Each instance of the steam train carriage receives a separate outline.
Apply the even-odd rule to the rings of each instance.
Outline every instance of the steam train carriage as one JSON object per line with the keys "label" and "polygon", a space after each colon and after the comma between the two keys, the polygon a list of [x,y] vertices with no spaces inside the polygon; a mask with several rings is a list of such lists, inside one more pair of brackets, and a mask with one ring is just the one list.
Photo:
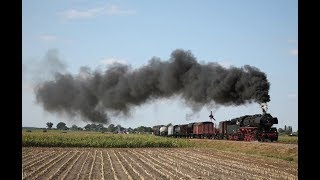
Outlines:
{"label": "steam train carriage", "polygon": [[163,126],[159,128],[161,129],[159,131],[161,136],[167,136],[168,134],[168,130],[167,126]]}
{"label": "steam train carriage", "polygon": [[158,126],[154,126],[153,129],[153,134],[159,136],[160,134],[160,128],[165,125],[156,125]]}
{"label": "steam train carriage", "polygon": [[274,117],[267,113],[263,113],[265,114],[248,115],[221,122],[219,124],[219,128],[215,127],[214,123],[206,121],[207,122],[201,122],[185,124],[181,125],[161,126],[153,126],[155,136],[156,135],[176,137],[197,138],[223,139],[234,140],[255,141],[253,140],[264,141],[268,140],[273,141],[278,141],[278,133],[276,128],[272,127],[274,124],[278,124],[278,118]]}

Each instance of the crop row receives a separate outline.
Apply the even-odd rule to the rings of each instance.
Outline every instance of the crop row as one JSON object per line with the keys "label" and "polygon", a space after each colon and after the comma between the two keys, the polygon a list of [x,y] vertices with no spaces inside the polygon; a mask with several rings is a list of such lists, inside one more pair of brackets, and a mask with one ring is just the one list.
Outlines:
{"label": "crop row", "polygon": [[[286,161],[267,159],[262,160],[254,156],[250,156],[238,153],[231,153],[220,151],[207,151],[206,149],[194,148],[127,148],[125,149],[115,148],[40,148],[24,147],[23,152],[25,155],[22,160],[23,179],[125,179],[220,179],[297,179],[297,165]],[[41,158],[37,158],[36,154],[40,154]]]}
{"label": "crop row", "polygon": [[165,138],[151,135],[129,134],[115,134],[93,133],[63,133],[49,132],[45,133],[41,132],[33,132],[29,133],[27,132],[23,132],[22,139],[22,146],[27,147],[95,147],[118,148],[129,148],[152,147],[189,147],[193,144],[185,139],[181,139]]}

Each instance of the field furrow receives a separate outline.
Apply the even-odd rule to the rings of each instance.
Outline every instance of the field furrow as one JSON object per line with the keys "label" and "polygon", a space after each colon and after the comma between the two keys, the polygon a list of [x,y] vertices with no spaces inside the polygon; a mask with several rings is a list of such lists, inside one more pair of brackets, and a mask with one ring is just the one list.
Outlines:
{"label": "field furrow", "polygon": [[[259,177],[265,177],[267,173],[272,179],[288,179],[293,178],[297,176],[297,170],[295,173],[293,169],[292,168],[292,172],[287,171],[286,167],[290,166],[290,163],[282,164],[282,166],[278,168],[274,168],[277,166],[271,165],[275,162],[274,160],[270,161],[269,159],[261,160],[257,160],[254,159],[250,161],[247,158],[251,156],[249,155],[245,155],[237,154],[239,155],[233,154],[228,155],[230,156],[221,156],[222,153],[218,154],[214,153],[206,154],[202,153],[198,156],[198,158],[203,159],[207,159],[208,157],[214,159],[222,159],[225,161],[222,161],[225,166],[230,166],[243,172],[250,174],[256,174],[261,176]],[[234,159],[229,157],[238,157],[238,159]],[[190,152],[190,156],[194,153]]]}
{"label": "field furrow", "polygon": [[102,152],[98,150],[95,150],[95,154],[94,163],[92,165],[90,172],[90,179],[104,179],[104,177],[102,169],[103,168],[101,154]]}
{"label": "field furrow", "polygon": [[159,152],[160,151],[148,151],[147,153],[151,154],[155,156],[159,156],[166,161],[167,161],[171,164],[173,164],[178,167],[178,169],[182,170],[184,174],[185,173],[187,174],[193,179],[209,179],[213,177],[209,177],[208,173],[206,176],[206,172],[199,168],[196,168],[196,166],[192,166],[184,161],[175,157],[168,156],[167,154]]}
{"label": "field furrow", "polygon": [[140,172],[135,169],[137,168],[134,168],[132,164],[126,159],[124,157],[121,153],[122,152],[118,152],[116,153],[119,159],[122,163],[125,169],[126,169],[133,179],[140,179],[144,180],[144,177],[139,173]]}
{"label": "field furrow", "polygon": [[140,156],[139,156],[131,150],[129,150],[128,153],[129,153],[129,157],[133,157],[137,163],[138,161],[139,165],[141,163],[143,167],[147,168],[147,172],[152,175],[154,176],[152,177],[158,177],[162,179],[170,179],[170,176],[167,174],[163,172],[159,169],[152,164],[154,163],[149,163],[149,162],[144,160],[144,158],[140,158]]}
{"label": "field furrow", "polygon": [[114,163],[115,171],[120,180],[125,179],[127,179],[132,180],[132,176],[131,176],[123,165],[121,161],[119,159],[114,150],[112,150],[112,152],[110,154],[111,159]]}
{"label": "field furrow", "polygon": [[104,180],[105,179],[104,176],[104,163],[103,158],[102,151],[100,151],[100,155],[101,165],[101,179]]}
{"label": "field furrow", "polygon": [[[260,179],[264,177],[265,176],[260,176],[257,172],[253,174],[250,172],[248,172],[247,165],[236,162],[229,162],[226,159],[212,158],[198,154],[197,156],[194,156],[185,152],[185,154],[188,158],[188,160],[190,160],[194,162],[198,162],[203,166],[206,168],[210,168],[214,169],[221,170],[221,173],[226,173],[232,175],[236,177],[237,176],[241,178],[245,178],[250,174],[252,179]],[[185,158],[186,157],[179,155],[181,154],[171,154],[173,155],[181,158]]]}
{"label": "field furrow", "polygon": [[48,165],[65,154],[67,153],[64,152],[59,152],[61,153],[57,153],[55,156],[54,155],[52,159],[49,159],[42,163],[36,163],[31,166],[30,166],[23,168],[23,177],[26,178],[31,177],[39,172],[43,169]]}
{"label": "field furrow", "polygon": [[23,179],[65,179],[69,180],[78,179],[92,180],[101,179],[123,180],[127,179],[131,180],[168,179],[201,179],[205,180],[214,179],[288,179],[293,180],[298,179],[297,174],[297,164],[282,160],[277,160],[265,157],[262,159],[256,156],[252,156],[241,153],[233,153],[208,149],[192,148],[93,148],[43,148],[27,147],[23,148],[22,163],[22,171]]}
{"label": "field furrow", "polygon": [[[211,157],[216,158],[216,157],[221,158],[225,158],[229,160],[239,161],[250,164],[252,163],[257,164],[261,167],[267,168],[276,169],[280,171],[286,171],[290,173],[292,173],[296,171],[296,168],[294,164],[292,162],[291,164],[280,160],[274,159],[271,161],[267,159],[261,159],[261,157],[258,157],[250,155],[237,153],[221,151],[214,151],[214,153],[211,151],[206,151],[202,149],[197,149],[193,150],[186,150],[189,152],[195,151],[200,153],[202,154],[206,154]],[[268,163],[265,162],[268,161]]]}
{"label": "field furrow", "polygon": [[34,155],[30,158],[28,160],[22,161],[22,164],[23,168],[27,169],[28,167],[35,166],[35,165],[46,161],[56,154],[55,152],[45,152],[42,154],[38,155],[36,154]]}
{"label": "field furrow", "polygon": [[67,157],[65,161],[61,161],[60,165],[58,166],[59,165],[54,166],[58,168],[52,168],[51,171],[46,174],[46,177],[50,177],[47,179],[51,180],[54,179],[58,179],[58,178],[63,172],[67,170],[68,166],[71,166],[72,163],[71,163],[75,158],[76,160],[76,155],[80,152],[76,151],[74,153]]}
{"label": "field furrow", "polygon": [[79,161],[79,160],[85,152],[83,150],[75,159],[70,165],[71,166],[68,166],[65,172],[61,174],[61,179],[69,179],[67,178],[72,169],[76,164],[80,164],[78,163]]}
{"label": "field furrow", "polygon": [[180,177],[184,179],[190,179],[192,178],[189,173],[189,172],[182,168],[181,167],[179,164],[180,163],[175,163],[171,161],[166,161],[168,160],[163,159],[161,154],[154,154],[150,155],[150,151],[143,151],[143,150],[139,153],[145,156],[149,159],[152,160],[157,163],[161,166],[166,168],[168,170],[173,170],[176,172],[174,173],[176,177]]}
{"label": "field furrow", "polygon": [[109,159],[109,155],[106,150],[101,150],[102,161],[101,164],[102,162],[102,167],[101,171],[103,172],[102,178],[107,179],[115,179],[114,176],[113,169],[112,171],[113,167],[112,167]]}
{"label": "field furrow", "polygon": [[49,172],[53,171],[56,167],[59,167],[59,162],[64,161],[62,160],[66,159],[67,155],[71,153],[73,151],[68,151],[70,152],[64,152],[64,154],[63,155],[58,157],[59,158],[55,158],[52,162],[51,160],[50,163],[46,163],[41,169],[37,170],[36,176],[35,174],[31,179],[41,179],[42,176],[46,176],[48,172]]}
{"label": "field furrow", "polygon": [[114,167],[114,163],[113,163],[110,155],[109,152],[106,152],[108,157],[108,161],[109,160],[112,173],[112,177],[114,180],[118,180],[119,179],[116,172]]}
{"label": "field furrow", "polygon": [[205,175],[209,177],[213,177],[218,179],[222,179],[237,178],[235,177],[241,178],[241,174],[237,174],[236,172],[230,171],[229,172],[229,168],[227,169],[226,169],[218,164],[216,164],[212,166],[207,163],[204,162],[206,161],[199,161],[196,159],[186,156],[182,153],[178,153],[169,151],[167,152],[161,152],[164,153],[168,153],[166,154],[172,157],[170,158],[180,158],[180,161],[182,161],[190,165],[190,166],[197,167],[197,168],[202,170],[203,175]]}
{"label": "field furrow", "polygon": [[96,157],[97,150],[94,150],[93,158],[89,173],[88,177],[89,175],[88,179],[91,180],[92,173],[94,165],[95,165]]}
{"label": "field furrow", "polygon": [[66,172],[62,173],[63,174],[62,177],[64,179],[79,179],[80,175],[80,172],[83,170],[81,169],[86,160],[88,155],[89,155],[89,151],[83,150],[85,151],[78,150],[82,152],[76,160],[72,163],[71,162],[69,167],[68,165]]}
{"label": "field furrow", "polygon": [[31,159],[32,160],[36,157],[42,156],[47,154],[47,152],[45,151],[37,151],[37,153],[30,151],[26,152],[22,154],[23,163],[25,163],[29,160]]}
{"label": "field furrow", "polygon": [[169,165],[166,163],[164,164],[158,161],[159,160],[152,159],[152,160],[145,156],[147,155],[143,154],[142,154],[138,151],[132,151],[138,158],[139,156],[141,160],[142,159],[150,165],[151,165],[159,172],[171,179],[172,178],[176,179],[180,177],[177,174],[176,169],[172,169],[167,167]]}
{"label": "field furrow", "polygon": [[148,179],[155,179],[155,174],[158,172],[154,171],[153,173],[152,169],[150,169],[151,167],[145,164],[141,161],[138,160],[140,159],[135,159],[134,157],[129,155],[127,152],[127,151],[123,152],[121,154],[123,153],[124,155],[132,166],[136,167],[137,171],[141,173],[140,174],[143,178]]}
{"label": "field furrow", "polygon": [[79,179],[85,180],[89,179],[90,172],[94,157],[94,152],[95,151],[91,150],[86,158],[85,162],[83,164],[82,168],[79,173]]}

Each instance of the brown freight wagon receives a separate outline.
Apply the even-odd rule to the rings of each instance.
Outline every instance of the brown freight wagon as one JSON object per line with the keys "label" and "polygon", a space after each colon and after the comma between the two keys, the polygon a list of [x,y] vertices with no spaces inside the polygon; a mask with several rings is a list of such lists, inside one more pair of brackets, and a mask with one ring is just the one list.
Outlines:
{"label": "brown freight wagon", "polygon": [[188,130],[187,132],[188,128],[188,124],[185,124],[181,125],[175,125],[174,128],[174,137],[187,137],[188,135]]}
{"label": "brown freight wagon", "polygon": [[220,134],[218,138],[221,139],[226,139],[227,135],[227,126],[229,122],[230,121],[221,121],[223,122],[219,122],[219,130]]}
{"label": "brown freight wagon", "polygon": [[214,123],[210,122],[198,122],[200,123],[195,123],[193,126],[193,137],[204,138],[214,138],[216,136],[217,132],[216,128],[214,127]]}
{"label": "brown freight wagon", "polygon": [[192,138],[194,138],[193,133],[193,125],[196,123],[189,123],[187,126],[187,137]]}

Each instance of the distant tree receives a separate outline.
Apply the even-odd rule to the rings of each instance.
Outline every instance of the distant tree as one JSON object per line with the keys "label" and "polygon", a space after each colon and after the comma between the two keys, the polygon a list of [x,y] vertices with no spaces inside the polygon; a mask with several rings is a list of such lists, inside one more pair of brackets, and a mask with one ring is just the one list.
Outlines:
{"label": "distant tree", "polygon": [[172,125],[172,123],[170,123],[166,126],[168,127]]}
{"label": "distant tree", "polygon": [[133,130],[130,126],[127,130],[128,132],[132,132]]}
{"label": "distant tree", "polygon": [[150,127],[140,126],[136,128],[135,127],[134,131],[139,132],[153,132],[153,129]]}
{"label": "distant tree", "polygon": [[110,124],[107,129],[108,132],[112,132],[116,131],[116,126],[115,128],[114,124]]}
{"label": "distant tree", "polygon": [[106,128],[102,125],[104,124],[99,124],[96,126],[96,130],[102,132],[106,131]]}
{"label": "distant tree", "polygon": [[292,126],[288,126],[288,130],[291,135],[292,132]]}
{"label": "distant tree", "polygon": [[115,127],[117,131],[124,131],[126,129],[120,125],[118,125]]}
{"label": "distant tree", "polygon": [[142,126],[138,126],[140,127],[135,128],[134,131],[137,132],[144,132],[144,127]]}
{"label": "distant tree", "polygon": [[91,126],[92,125],[88,124],[84,127],[85,130],[90,131],[91,130]]}
{"label": "distant tree", "polygon": [[146,130],[146,132],[153,132],[153,131],[152,127],[147,127]]}
{"label": "distant tree", "polygon": [[50,129],[51,129],[53,125],[53,123],[51,122],[47,122],[46,124],[49,130]]}
{"label": "distant tree", "polygon": [[97,131],[97,125],[95,124],[91,124],[90,126],[90,130],[93,131]]}
{"label": "distant tree", "polygon": [[72,125],[72,127],[70,129],[74,131],[77,131],[79,127],[75,125]]}
{"label": "distant tree", "polygon": [[292,126],[285,126],[286,128],[284,133],[287,135],[292,134]]}
{"label": "distant tree", "polygon": [[64,122],[59,122],[56,127],[58,128],[56,129],[63,130],[67,130],[68,128]]}
{"label": "distant tree", "polygon": [[285,125],[284,128],[285,129],[279,128],[278,131],[281,135],[282,134],[289,135],[293,133],[292,128],[292,126],[289,126]]}
{"label": "distant tree", "polygon": [[281,128],[279,128],[278,131],[278,133],[282,134],[282,133],[286,132]]}

